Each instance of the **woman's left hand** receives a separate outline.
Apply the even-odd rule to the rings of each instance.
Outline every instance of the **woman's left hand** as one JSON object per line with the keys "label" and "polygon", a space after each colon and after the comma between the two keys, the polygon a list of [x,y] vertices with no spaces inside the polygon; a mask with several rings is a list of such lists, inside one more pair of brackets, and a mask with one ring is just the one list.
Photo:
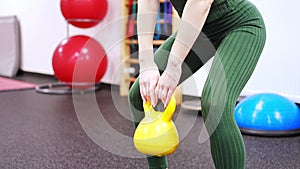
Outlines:
{"label": "woman's left hand", "polygon": [[158,99],[162,99],[160,100],[164,103],[164,107],[166,107],[168,104],[174,91],[176,88],[180,78],[182,70],[181,65],[182,64],[178,65],[168,64],[166,69],[160,77],[158,83],[156,87],[155,93],[156,93]]}

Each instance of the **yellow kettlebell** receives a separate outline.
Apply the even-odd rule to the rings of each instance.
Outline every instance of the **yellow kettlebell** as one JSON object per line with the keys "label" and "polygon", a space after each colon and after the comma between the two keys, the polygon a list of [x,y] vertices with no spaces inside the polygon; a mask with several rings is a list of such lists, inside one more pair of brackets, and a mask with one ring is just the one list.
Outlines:
{"label": "yellow kettlebell", "polygon": [[133,140],[135,148],[140,152],[144,154],[156,156],[163,156],[171,154],[176,150],[179,144],[179,138],[177,130],[175,125],[172,120],[173,113],[175,112],[176,106],[176,101],[173,95],[170,101],[166,108],[165,108],[164,112],[155,111],[151,104],[149,100],[143,104],[145,116],[139,124],[135,131]]}

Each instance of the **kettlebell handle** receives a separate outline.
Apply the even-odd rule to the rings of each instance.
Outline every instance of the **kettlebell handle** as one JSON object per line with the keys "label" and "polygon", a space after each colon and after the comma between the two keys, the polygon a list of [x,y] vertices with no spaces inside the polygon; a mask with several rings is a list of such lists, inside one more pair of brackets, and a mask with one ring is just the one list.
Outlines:
{"label": "kettlebell handle", "polygon": [[[165,109],[162,113],[163,114],[162,119],[162,120],[167,121],[171,121],[171,120],[176,108],[176,100],[174,96],[172,94],[172,96],[169,103],[168,104]],[[147,99],[147,101],[143,103],[144,112],[147,113],[153,111],[155,111],[152,106],[149,99],[148,101]]]}

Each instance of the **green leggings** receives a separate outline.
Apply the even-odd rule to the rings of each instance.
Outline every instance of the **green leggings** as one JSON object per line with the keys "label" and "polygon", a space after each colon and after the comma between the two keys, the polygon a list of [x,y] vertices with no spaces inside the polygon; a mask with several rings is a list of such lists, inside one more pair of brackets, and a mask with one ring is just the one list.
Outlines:
{"label": "green leggings", "polygon": [[[254,5],[247,1],[236,5],[236,10],[229,14],[206,24],[185,60],[182,68],[181,83],[195,72],[202,67],[205,62],[212,57],[215,56],[201,96],[202,113],[205,123],[206,128],[210,137],[211,152],[216,169],[241,169],[245,168],[245,148],[242,136],[236,124],[233,114],[236,101],[241,92],[254,70],[261,54],[265,43],[266,35],[263,19]],[[144,117],[142,102],[139,90],[139,79],[130,88],[129,99],[129,104],[136,127],[139,121]],[[167,65],[168,57],[165,51],[170,51],[176,35],[176,33],[166,40],[155,53],[155,61],[161,74]],[[160,169],[167,168],[167,157],[147,157],[148,163],[150,169]]]}

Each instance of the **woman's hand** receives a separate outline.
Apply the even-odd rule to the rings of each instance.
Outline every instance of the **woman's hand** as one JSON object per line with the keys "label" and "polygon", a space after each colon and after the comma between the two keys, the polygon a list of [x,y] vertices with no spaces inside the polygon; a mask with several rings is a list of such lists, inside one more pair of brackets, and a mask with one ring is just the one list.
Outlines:
{"label": "woman's hand", "polygon": [[139,78],[140,92],[142,98],[145,103],[147,101],[145,100],[150,100],[153,107],[154,106],[157,104],[157,97],[155,93],[155,89],[157,84],[160,77],[160,76],[159,72],[157,68],[149,68],[141,71],[140,72]]}
{"label": "woman's hand", "polygon": [[[164,106],[165,108],[168,104],[170,100],[172,95],[176,88],[179,82],[182,71],[181,65],[182,63],[182,61],[175,57],[170,55],[170,56],[167,67],[159,79],[158,83],[155,90],[156,95],[158,99],[161,99],[164,104]],[[154,103],[157,103],[157,99],[155,100],[156,102]]]}

